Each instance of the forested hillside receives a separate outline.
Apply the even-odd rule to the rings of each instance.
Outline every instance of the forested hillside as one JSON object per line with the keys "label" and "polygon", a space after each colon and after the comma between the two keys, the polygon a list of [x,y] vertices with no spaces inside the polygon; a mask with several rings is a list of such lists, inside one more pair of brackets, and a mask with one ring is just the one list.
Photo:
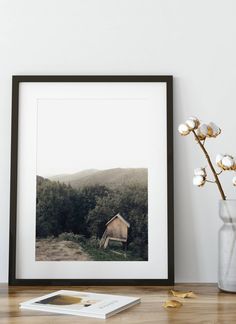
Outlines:
{"label": "forested hillside", "polygon": [[[36,233],[38,239],[53,237],[59,237],[66,233],[70,233],[71,237],[75,237],[85,245],[88,242],[99,242],[104,231],[106,222],[119,212],[130,224],[128,239],[128,250],[132,255],[137,256],[137,260],[147,260],[148,256],[148,208],[147,185],[147,178],[137,181],[130,181],[128,176],[121,187],[120,181],[116,187],[97,184],[78,186],[78,190],[70,185],[56,181],[50,180],[37,176],[37,211]],[[143,174],[147,174],[146,170]]]}

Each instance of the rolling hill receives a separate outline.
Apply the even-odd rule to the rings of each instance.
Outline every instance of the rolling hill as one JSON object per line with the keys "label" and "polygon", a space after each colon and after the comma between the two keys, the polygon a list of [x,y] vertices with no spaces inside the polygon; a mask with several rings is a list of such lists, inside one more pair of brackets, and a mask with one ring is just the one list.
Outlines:
{"label": "rolling hill", "polygon": [[74,188],[79,189],[87,186],[100,185],[104,185],[111,188],[116,188],[124,185],[137,183],[142,185],[147,186],[148,170],[145,168],[113,168],[115,169],[100,170],[92,169],[66,175],[66,174],[54,176],[49,178],[49,180],[63,182],[61,183],[70,184]]}
{"label": "rolling hill", "polygon": [[49,180],[53,181],[57,181],[66,183],[67,184],[73,181],[78,181],[83,178],[87,176],[91,176],[92,174],[97,172],[99,170],[93,169],[87,169],[89,170],[85,170],[72,174],[65,174],[57,175],[50,177],[49,176]]}

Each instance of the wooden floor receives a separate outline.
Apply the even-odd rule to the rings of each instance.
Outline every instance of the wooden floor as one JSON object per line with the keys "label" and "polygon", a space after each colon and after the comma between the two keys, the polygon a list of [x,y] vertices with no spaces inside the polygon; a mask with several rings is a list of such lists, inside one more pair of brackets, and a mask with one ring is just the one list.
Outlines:
{"label": "wooden floor", "polygon": [[[169,292],[170,287],[157,287],[153,286],[141,287],[131,287],[127,286],[115,287],[9,287],[4,284],[0,284],[0,323],[16,323],[33,324],[42,323],[46,324],[59,323],[82,323],[89,324],[93,323],[126,324],[172,323],[190,324],[195,323],[213,324],[220,323],[225,324],[236,323],[236,294],[231,294],[219,292],[216,285],[176,285],[174,289],[193,290],[198,296],[193,299],[179,299],[184,305],[179,309],[166,309],[161,305],[168,299],[173,299]],[[85,318],[67,315],[60,315],[36,311],[22,310],[18,307],[19,303],[27,300],[60,289],[69,289],[74,290],[137,296],[141,296],[141,304],[135,306],[106,320]]]}

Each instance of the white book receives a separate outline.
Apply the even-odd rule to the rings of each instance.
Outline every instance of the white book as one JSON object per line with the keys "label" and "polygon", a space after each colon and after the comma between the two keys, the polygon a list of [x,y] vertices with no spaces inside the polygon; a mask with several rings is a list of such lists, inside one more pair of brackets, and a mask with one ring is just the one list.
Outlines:
{"label": "white book", "polygon": [[124,296],[105,294],[82,292],[66,290],[62,290],[49,294],[48,294],[19,304],[22,309],[26,309],[65,314],[84,316],[105,319],[134,305],[140,303],[140,298]]}

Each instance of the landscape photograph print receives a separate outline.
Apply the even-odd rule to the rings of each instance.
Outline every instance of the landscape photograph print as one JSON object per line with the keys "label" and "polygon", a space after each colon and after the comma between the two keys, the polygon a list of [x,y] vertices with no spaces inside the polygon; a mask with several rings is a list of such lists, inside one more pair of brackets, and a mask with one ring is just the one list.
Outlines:
{"label": "landscape photograph print", "polygon": [[148,162],[150,151],[148,143],[148,125],[149,121],[143,105],[137,100],[121,100],[98,98],[94,99],[87,98],[73,99],[39,99],[37,109],[37,145],[36,186],[36,236],[35,261],[148,261]]}

